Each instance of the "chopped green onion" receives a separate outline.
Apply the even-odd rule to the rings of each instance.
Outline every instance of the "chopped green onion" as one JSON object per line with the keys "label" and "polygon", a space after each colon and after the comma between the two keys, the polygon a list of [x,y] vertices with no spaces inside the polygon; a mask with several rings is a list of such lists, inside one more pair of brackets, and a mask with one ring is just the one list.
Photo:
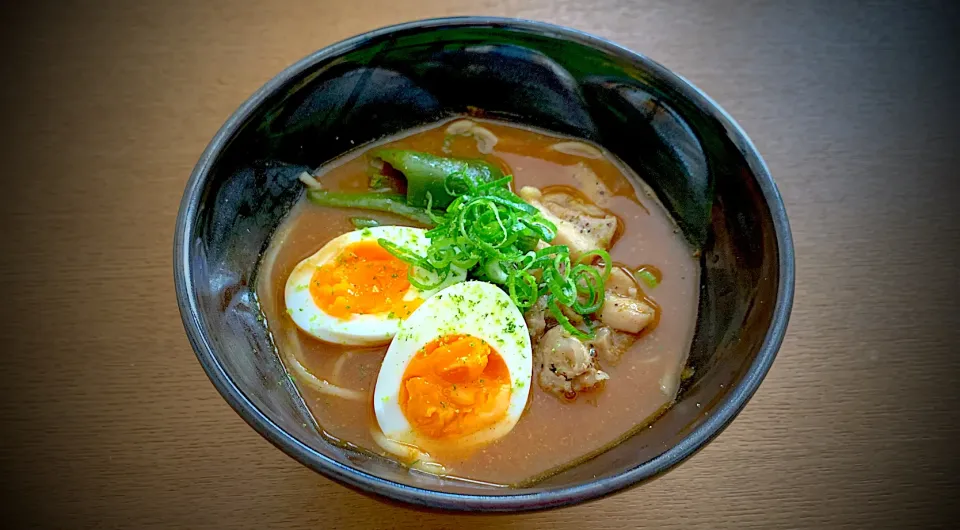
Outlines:
{"label": "chopped green onion", "polygon": [[[427,195],[428,210],[423,211],[434,221],[435,227],[425,233],[431,244],[423,255],[382,239],[380,243],[387,251],[411,266],[407,276],[413,286],[424,290],[438,287],[454,267],[467,271],[471,277],[501,285],[521,312],[536,304],[545,295],[550,313],[567,332],[579,338],[593,338],[593,331],[589,324],[589,316],[601,308],[604,300],[604,283],[611,273],[612,263],[609,253],[603,250],[590,251],[573,263],[567,245],[553,245],[535,249],[542,242],[548,243],[556,237],[556,226],[532,206],[509,190],[510,176],[480,183],[460,171],[453,171],[446,175],[443,184],[443,191],[453,197],[442,216],[429,211],[436,186]],[[586,330],[576,328],[563,312],[568,309],[584,317],[588,325]],[[604,263],[602,272],[590,264],[598,258]]]}
{"label": "chopped green onion", "polygon": [[590,339],[594,337],[592,330],[588,332],[583,331],[575,327],[563,313],[554,299],[549,299],[547,306],[552,315],[565,330],[571,335],[578,338],[586,339]]}
{"label": "chopped green onion", "polygon": [[507,281],[508,293],[521,312],[535,304],[539,294],[539,289],[536,278],[529,272],[521,270],[512,275],[509,275]]}
{"label": "chopped green onion", "polygon": [[386,177],[378,172],[371,175],[369,179],[369,188],[372,190],[378,190],[386,188]]}
{"label": "chopped green onion", "polygon": [[417,268],[411,267],[408,271],[408,282],[416,288],[422,291],[427,291],[435,289],[441,286],[449,274],[450,270],[449,268],[441,269],[435,281],[430,282],[428,278],[421,280],[417,275]]}
{"label": "chopped green onion", "polygon": [[580,302],[579,296],[571,306],[578,314],[588,314],[596,312],[602,307],[604,300],[604,280],[600,273],[595,268],[581,264],[577,264],[571,272],[571,277],[575,283],[579,295],[585,295],[587,303]]}
{"label": "chopped green onion", "polygon": [[585,253],[580,256],[578,263],[590,264],[595,256],[600,258],[604,266],[604,271],[602,274],[602,278],[604,282],[608,279],[612,271],[612,260],[610,254],[606,251],[601,249],[597,249]]}
{"label": "chopped green onion", "polygon": [[370,218],[356,217],[351,217],[350,220],[354,227],[358,229],[380,226],[379,221]]}
{"label": "chopped green onion", "polygon": [[650,271],[645,269],[639,269],[635,275],[638,279],[642,279],[650,288],[655,288],[659,283],[658,278]]}

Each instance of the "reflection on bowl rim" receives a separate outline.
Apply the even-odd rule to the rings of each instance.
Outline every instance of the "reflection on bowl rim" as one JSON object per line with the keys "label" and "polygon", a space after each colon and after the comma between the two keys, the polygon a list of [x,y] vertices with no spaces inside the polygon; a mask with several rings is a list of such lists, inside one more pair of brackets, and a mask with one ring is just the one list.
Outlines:
{"label": "reflection on bowl rim", "polygon": [[[240,416],[267,440],[304,465],[347,486],[418,506],[441,509],[492,512],[528,511],[563,506],[599,498],[642,483],[664,473],[696,453],[720,433],[742,409],[757,389],[773,362],[785,334],[793,301],[795,270],[793,244],[784,204],[764,162],[745,133],[719,105],[688,81],[648,58],[604,39],[577,30],[535,21],[494,17],[454,17],[414,21],[377,29],[336,43],[315,52],[286,68],[257,91],[234,112],[216,134],[201,156],[188,181],[178,213],[174,239],[174,278],[180,312],[189,339],[204,370],[222,396]],[[757,356],[744,376],[728,394],[712,415],[675,445],[656,457],[615,475],[575,485],[509,495],[483,495],[441,492],[400,484],[339,463],[305,445],[272,421],[252,403],[230,379],[214,355],[200,322],[196,294],[189,278],[192,245],[190,240],[204,184],[218,155],[252,113],[273,93],[301,72],[319,63],[362,47],[368,40],[397,32],[454,27],[495,27],[519,29],[570,41],[628,59],[672,83],[681,95],[711,113],[722,125],[743,155],[755,177],[770,211],[776,235],[780,273],[776,304],[770,325]]]}

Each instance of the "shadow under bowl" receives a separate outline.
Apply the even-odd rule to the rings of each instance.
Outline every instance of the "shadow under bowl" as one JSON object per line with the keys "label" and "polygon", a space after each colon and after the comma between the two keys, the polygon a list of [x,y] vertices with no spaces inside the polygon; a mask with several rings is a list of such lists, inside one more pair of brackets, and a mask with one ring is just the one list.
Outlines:
{"label": "shadow under bowl", "polygon": [[[372,31],[325,48],[292,65],[262,87],[232,115],[207,147],[186,186],[175,230],[174,267],[177,297],[186,332],[206,373],[229,404],[261,435],[304,465],[349,487],[427,508],[480,511],[524,511],[567,505],[610,494],[660,475],[701,449],[730,423],[754,393],[773,362],[785,332],[792,303],[794,280],[793,248],[785,208],[764,163],[745,134],[724,111],[691,84],[647,58],[591,35],[542,23],[509,19],[467,17],[419,21]],[[676,404],[650,426],[612,449],[526,488],[501,488],[464,484],[409,472],[388,459],[326,443],[285,372],[259,312],[253,287],[259,258],[276,227],[303,190],[296,176],[361,145],[401,131],[470,111],[600,143],[646,180],[701,255],[699,316],[688,362],[695,375],[683,383]]]}

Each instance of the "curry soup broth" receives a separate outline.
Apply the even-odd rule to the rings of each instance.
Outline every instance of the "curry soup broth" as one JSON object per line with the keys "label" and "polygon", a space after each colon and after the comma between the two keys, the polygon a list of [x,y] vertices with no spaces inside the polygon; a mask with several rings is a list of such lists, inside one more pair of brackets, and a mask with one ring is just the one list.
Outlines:
{"label": "curry soup broth", "polygon": [[[610,252],[614,261],[635,270],[645,265],[662,271],[662,281],[652,289],[640,282],[647,296],[660,307],[657,327],[645,332],[616,365],[601,366],[611,377],[600,390],[582,393],[573,402],[543,391],[533,380],[529,405],[513,430],[503,438],[456,461],[442,461],[452,475],[496,484],[515,484],[546,473],[611,444],[674,400],[694,330],[698,298],[698,265],[688,244],[652,194],[631,184],[617,163],[606,157],[592,158],[557,151],[551,146],[570,140],[498,122],[481,122],[499,138],[491,154],[483,155],[471,137],[447,137],[444,123],[358,150],[318,170],[323,188],[335,191],[365,191],[368,181],[368,150],[385,147],[417,150],[439,155],[485,159],[513,175],[515,191],[524,186],[567,186],[596,195],[578,175],[584,164],[594,172],[610,192],[602,206],[620,218],[622,228]],[[335,385],[362,392],[367,398],[359,402],[318,393],[298,383],[302,396],[324,431],[335,438],[382,454],[370,433],[377,425],[372,406],[373,389],[387,346],[369,348],[324,343],[299,331],[284,310],[284,285],[294,267],[336,236],[354,230],[350,217],[370,217],[385,225],[416,225],[393,214],[315,206],[303,198],[292,210],[270,243],[257,286],[260,304],[279,349],[286,352],[292,338],[299,343],[298,359],[306,369]]]}

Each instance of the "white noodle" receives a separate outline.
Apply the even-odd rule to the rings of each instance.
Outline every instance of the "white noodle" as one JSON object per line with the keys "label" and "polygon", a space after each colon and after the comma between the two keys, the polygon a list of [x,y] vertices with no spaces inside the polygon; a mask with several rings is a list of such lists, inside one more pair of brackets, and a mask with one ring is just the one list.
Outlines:
{"label": "white noodle", "polygon": [[435,461],[428,453],[424,452],[413,446],[396,441],[386,437],[376,426],[371,426],[370,431],[371,435],[375,442],[386,452],[402,458],[404,462],[411,468],[438,475],[446,474],[448,471],[443,465]]}
{"label": "white noodle", "polygon": [[444,475],[449,474],[449,469],[437,462],[420,460],[414,462],[409,465],[410,468],[425,472],[434,475]]}
{"label": "white noodle", "polygon": [[331,380],[335,382],[339,382],[340,377],[340,373],[344,364],[353,354],[353,352],[348,352],[341,355],[335,362],[331,376]]}
{"label": "white noodle", "polygon": [[417,459],[421,457],[423,453],[414,447],[389,439],[376,427],[371,427],[370,432],[374,440],[381,448],[387,452],[405,459],[409,461]]}
{"label": "white noodle", "polygon": [[452,123],[448,126],[445,132],[449,135],[469,135],[475,124],[473,121],[465,119],[459,120]]}
{"label": "white noodle", "polygon": [[301,182],[309,188],[314,189],[323,189],[322,184],[313,176],[306,172],[301,172],[298,178]]}
{"label": "white noodle", "polygon": [[286,355],[288,367],[293,371],[296,379],[302,382],[318,392],[347,399],[362,401],[366,398],[365,394],[361,392],[340,387],[318,378],[307,370],[301,363],[298,358],[301,352],[295,330],[291,329],[288,332],[288,355]]}
{"label": "white noodle", "polygon": [[498,141],[497,136],[489,130],[480,126],[475,126],[472,130],[472,134],[477,142],[477,147],[478,151],[484,154],[488,154],[492,153],[494,147]]}
{"label": "white noodle", "polygon": [[288,223],[278,228],[271,238],[271,241],[267,251],[264,255],[258,275],[258,292],[263,294],[260,300],[262,307],[270,307],[273,302],[273,292],[269,284],[269,280],[273,272],[278,254],[286,239],[292,226]]}
{"label": "white noodle", "polygon": [[472,136],[476,140],[478,151],[484,154],[490,154],[498,141],[497,136],[491,131],[481,126],[470,120],[463,119],[453,122],[446,129],[446,134],[456,136]]}
{"label": "white noodle", "polygon": [[586,158],[597,159],[601,159],[603,156],[601,151],[592,145],[577,141],[566,141],[552,145],[551,149],[562,153]]}
{"label": "white noodle", "polygon": [[675,396],[679,386],[679,374],[672,372],[666,372],[660,379],[660,389],[663,394],[667,396]]}

